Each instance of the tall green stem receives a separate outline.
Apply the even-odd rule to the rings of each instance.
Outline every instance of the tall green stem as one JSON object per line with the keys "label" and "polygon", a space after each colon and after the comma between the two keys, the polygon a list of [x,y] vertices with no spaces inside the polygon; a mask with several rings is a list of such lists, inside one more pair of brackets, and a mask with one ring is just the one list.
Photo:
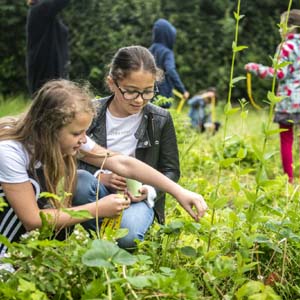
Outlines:
{"label": "tall green stem", "polygon": [[[231,107],[231,100],[233,84],[233,77],[235,60],[237,51],[236,48],[238,44],[238,32],[240,16],[240,0],[238,0],[237,8],[237,12],[235,14],[236,23],[235,32],[235,36],[233,45],[233,49],[230,74],[229,88],[227,102],[227,108]],[[216,210],[214,207],[212,210],[211,220],[210,224],[211,228],[209,233],[208,240],[207,251],[209,251],[211,245],[212,233],[212,228],[215,222]],[[215,202],[218,197],[221,176],[222,172],[222,168],[221,164],[219,164],[217,177],[217,181],[216,188],[213,198],[213,202]],[[221,150],[222,154],[222,157],[224,157],[225,145],[226,141],[226,137],[228,122],[228,114],[225,115],[224,129],[222,146]]]}

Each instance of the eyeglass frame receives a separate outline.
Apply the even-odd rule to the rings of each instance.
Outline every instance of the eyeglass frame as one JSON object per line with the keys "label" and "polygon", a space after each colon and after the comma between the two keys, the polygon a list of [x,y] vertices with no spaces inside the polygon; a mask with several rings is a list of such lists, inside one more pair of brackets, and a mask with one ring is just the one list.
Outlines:
{"label": "eyeglass frame", "polygon": [[140,92],[135,90],[131,92],[133,92],[137,93],[137,96],[135,98],[131,99],[127,99],[124,95],[125,93],[129,93],[130,92],[126,90],[124,91],[122,90],[116,80],[113,80],[114,83],[122,95],[125,100],[127,101],[131,101],[137,99],[140,95],[144,102],[149,101],[150,101],[154,99],[155,97],[159,92],[159,90],[156,84],[154,84],[154,88],[153,92],[154,94],[152,98],[148,99],[144,99],[143,94],[147,91]]}

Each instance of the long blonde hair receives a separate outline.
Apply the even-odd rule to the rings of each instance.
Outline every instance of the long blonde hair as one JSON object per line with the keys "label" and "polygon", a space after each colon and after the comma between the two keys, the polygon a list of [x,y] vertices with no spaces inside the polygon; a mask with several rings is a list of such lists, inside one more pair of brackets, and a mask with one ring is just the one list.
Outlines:
{"label": "long blonde hair", "polygon": [[[82,86],[67,80],[54,80],[46,83],[36,94],[28,110],[23,114],[16,118],[5,117],[0,119],[0,140],[15,140],[21,142],[29,154],[30,160],[29,171],[36,176],[35,166],[38,161],[42,163],[46,187],[48,192],[56,194],[61,187],[59,186],[63,181],[63,188],[65,192],[69,193],[73,192],[76,179],[76,164],[75,157],[68,155],[63,155],[58,140],[58,135],[60,130],[72,122],[78,112],[86,112],[94,115],[95,111],[91,99],[93,98],[86,86]],[[70,206],[71,197],[66,197],[65,202],[61,204],[55,203],[55,206]]]}

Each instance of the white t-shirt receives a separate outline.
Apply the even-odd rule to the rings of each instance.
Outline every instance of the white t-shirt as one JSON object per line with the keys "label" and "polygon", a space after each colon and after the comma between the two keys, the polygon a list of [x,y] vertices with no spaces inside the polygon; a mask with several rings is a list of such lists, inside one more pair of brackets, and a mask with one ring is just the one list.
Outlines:
{"label": "white t-shirt", "polygon": [[[30,180],[27,170],[29,169],[29,161],[30,161],[28,152],[20,142],[13,140],[5,140],[0,142],[0,182],[11,183],[21,183]],[[95,142],[88,137],[87,138],[87,142],[80,147],[85,151],[89,151],[95,146]],[[37,162],[36,166],[37,168],[41,166],[41,164]]]}
{"label": "white t-shirt", "polygon": [[106,118],[107,140],[107,148],[113,151],[121,153],[125,155],[131,156],[135,156],[135,152],[137,145],[138,141],[134,135],[138,128],[141,122],[143,116],[142,112],[125,117],[121,118],[113,116],[107,108],[106,113]]}
{"label": "white t-shirt", "polygon": [[[2,188],[1,183],[20,183],[30,181],[34,188],[37,202],[39,197],[41,188],[37,180],[31,178],[28,172],[30,160],[28,152],[20,142],[13,140],[7,140],[3,141],[0,141],[0,197],[3,197],[8,203]],[[22,234],[26,231],[21,222],[10,205],[8,205],[0,213],[0,233],[11,241],[18,240],[21,234]],[[87,151],[91,150],[96,143],[87,137],[87,143],[81,146],[83,149]],[[6,246],[0,242],[0,257],[3,256],[6,251]],[[37,162],[35,166],[37,168],[41,167],[41,163]],[[23,202],[23,199],[19,200]]]}
{"label": "white t-shirt", "polygon": [[[135,134],[140,124],[143,117],[142,111],[136,114],[121,118],[113,116],[107,108],[106,113],[106,119],[107,141],[107,148],[113,151],[121,153],[130,156],[135,157],[135,151],[137,147],[138,139],[136,139]],[[148,196],[146,202],[151,209],[154,205],[154,200],[157,195],[155,190],[152,186],[144,185],[148,191]],[[109,173],[110,171],[105,170],[104,173]]]}

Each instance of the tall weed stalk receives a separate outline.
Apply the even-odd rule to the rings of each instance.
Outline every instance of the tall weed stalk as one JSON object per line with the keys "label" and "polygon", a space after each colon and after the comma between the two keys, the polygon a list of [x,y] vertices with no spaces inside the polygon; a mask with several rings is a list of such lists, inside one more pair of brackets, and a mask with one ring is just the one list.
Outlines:
{"label": "tall weed stalk", "polygon": [[238,46],[238,39],[239,21],[244,17],[240,13],[240,0],[238,0],[237,6],[237,10],[234,15],[236,21],[235,32],[235,37],[232,46],[232,55],[230,75],[228,96],[227,99],[227,103],[225,107],[225,117],[223,137],[221,152],[222,154],[218,169],[216,184],[216,188],[212,195],[212,211],[211,220],[210,225],[211,223],[211,229],[209,233],[207,247],[207,253],[210,250],[213,231],[213,227],[215,222],[215,216],[217,207],[214,204],[216,203],[219,196],[219,190],[221,182],[221,178],[223,167],[225,162],[224,158],[224,154],[225,146],[227,138],[227,131],[229,116],[237,112],[240,108],[232,108],[231,100],[232,92],[235,83],[241,80],[245,79],[245,77],[239,77],[233,78],[234,70],[234,66],[237,52],[241,51],[247,48],[247,46]]}

